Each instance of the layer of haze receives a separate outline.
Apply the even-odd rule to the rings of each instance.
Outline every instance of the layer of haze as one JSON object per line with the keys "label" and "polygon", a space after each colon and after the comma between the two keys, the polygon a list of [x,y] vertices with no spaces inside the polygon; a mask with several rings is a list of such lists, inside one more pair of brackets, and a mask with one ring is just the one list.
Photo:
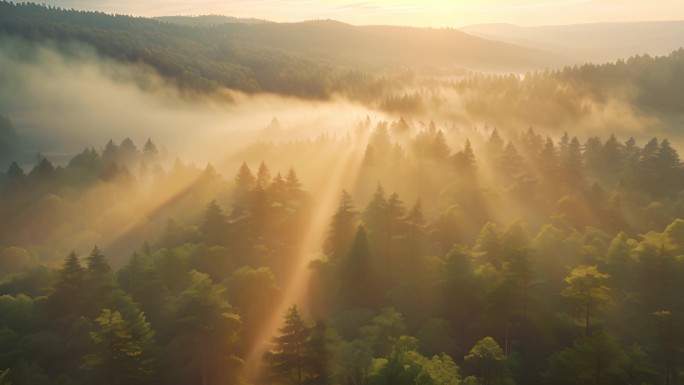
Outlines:
{"label": "layer of haze", "polygon": [[440,27],[453,27],[481,23],[510,23],[526,25],[573,24],[581,23],[614,21],[672,20],[684,19],[684,8],[679,0],[658,0],[649,2],[626,0],[463,0],[456,1],[438,0],[381,0],[359,1],[331,0],[324,1],[300,0],[277,1],[273,0],[234,0],[226,1],[202,0],[191,2],[167,2],[159,0],[136,1],[130,0],[113,1],[103,0],[49,0],[45,4],[63,7],[144,16],[216,14],[263,19],[282,22],[329,18],[360,25],[379,24]]}
{"label": "layer of haze", "polygon": [[[0,107],[0,113],[9,117],[19,132],[21,149],[25,155],[20,161],[27,166],[36,152],[41,152],[56,164],[63,164],[86,147],[100,148],[110,139],[119,142],[128,136],[140,146],[149,138],[181,157],[202,166],[209,162],[219,167],[219,171],[234,171],[232,167],[244,160],[261,161],[258,156],[249,153],[250,159],[245,159],[245,149],[257,141],[278,142],[313,140],[324,134],[342,137],[368,116],[373,119],[396,119],[403,116],[420,126],[434,120],[439,126],[452,126],[466,138],[487,124],[508,132],[521,132],[531,126],[555,136],[568,129],[578,134],[604,131],[649,139],[661,126],[657,119],[640,116],[621,98],[610,99],[599,105],[587,99],[572,100],[584,111],[576,116],[564,110],[540,109],[529,120],[514,107],[493,112],[486,107],[491,103],[515,104],[503,96],[490,95],[479,90],[456,90],[444,85],[418,83],[405,90],[408,94],[428,86],[431,101],[415,111],[404,108],[394,109],[382,108],[384,101],[369,101],[367,107],[341,99],[326,101],[307,101],[268,94],[248,96],[231,90],[212,96],[181,93],[172,85],[166,83],[149,68],[100,58],[91,49],[81,46],[71,46],[72,55],[65,56],[51,47],[31,45],[17,40],[4,40],[0,43]],[[277,118],[279,124],[271,125],[273,118]]]}
{"label": "layer of haze", "polygon": [[[227,90],[222,97],[211,97],[192,94],[181,94],[171,85],[165,83],[153,71],[140,66],[128,65],[99,58],[88,47],[71,47],[76,55],[64,56],[51,47],[30,45],[21,41],[4,39],[0,44],[0,98],[1,114],[8,116],[18,131],[21,140],[20,149],[26,153],[41,152],[54,162],[62,164],[85,147],[102,146],[111,138],[117,143],[128,136],[140,146],[149,138],[174,151],[183,159],[190,159],[200,165],[210,162],[218,164],[255,140],[278,141],[312,139],[322,134],[340,132],[371,113],[367,109],[344,102],[312,102],[269,95],[249,96]],[[282,124],[265,130],[276,117]]]}

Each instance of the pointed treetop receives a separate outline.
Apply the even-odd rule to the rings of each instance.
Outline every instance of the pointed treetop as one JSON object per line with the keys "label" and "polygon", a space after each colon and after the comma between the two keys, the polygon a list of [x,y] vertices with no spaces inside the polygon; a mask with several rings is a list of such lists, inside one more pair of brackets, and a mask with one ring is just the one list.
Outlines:
{"label": "pointed treetop", "polygon": [[157,155],[159,151],[157,147],[152,141],[149,137],[144,145],[143,152],[144,154],[149,157]]}
{"label": "pointed treetop", "polygon": [[16,162],[12,162],[10,166],[9,167],[7,174],[10,179],[18,179],[26,176],[24,171]]}
{"label": "pointed treetop", "polygon": [[406,221],[412,226],[417,227],[421,227],[425,225],[425,220],[422,211],[422,204],[419,198],[411,208],[406,216]]}
{"label": "pointed treetop", "polygon": [[248,191],[255,187],[256,179],[251,171],[245,162],[243,162],[235,178],[235,184],[238,189]]}
{"label": "pointed treetop", "polygon": [[271,181],[271,173],[269,169],[263,161],[262,161],[258,169],[256,183],[260,188],[265,189],[267,188]]}
{"label": "pointed treetop", "polygon": [[97,246],[95,246],[87,258],[87,268],[89,272],[97,274],[105,274],[111,271],[111,268],[107,261],[105,257]]}
{"label": "pointed treetop", "polygon": [[294,169],[291,166],[286,177],[286,185],[288,189],[293,190],[298,190],[301,188],[301,184]]}
{"label": "pointed treetop", "polygon": [[400,218],[404,216],[405,212],[404,202],[400,199],[399,195],[395,192],[389,198],[387,203],[388,213],[391,217],[396,218]]}
{"label": "pointed treetop", "polygon": [[85,270],[81,265],[76,254],[72,251],[65,260],[59,272],[59,278],[56,287],[59,290],[75,290],[80,288]]}

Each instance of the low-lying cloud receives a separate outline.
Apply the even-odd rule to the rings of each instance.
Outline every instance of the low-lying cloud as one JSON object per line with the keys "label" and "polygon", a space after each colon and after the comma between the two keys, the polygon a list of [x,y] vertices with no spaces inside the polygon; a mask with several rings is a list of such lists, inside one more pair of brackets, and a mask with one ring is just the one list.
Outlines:
{"label": "low-lying cloud", "polygon": [[[313,138],[323,133],[336,134],[347,130],[367,115],[376,113],[358,105],[343,101],[314,102],[271,95],[249,95],[227,90],[218,96],[183,93],[157,75],[152,69],[101,58],[89,47],[73,45],[66,48],[31,44],[20,40],[4,39],[0,45],[0,113],[10,118],[20,135],[22,150],[27,153],[40,151],[45,154],[74,154],[86,147],[103,146],[110,138],[117,142],[128,136],[140,145],[148,138],[199,163],[216,161],[256,140],[299,140]],[[284,129],[264,131],[273,118],[277,118]]]}

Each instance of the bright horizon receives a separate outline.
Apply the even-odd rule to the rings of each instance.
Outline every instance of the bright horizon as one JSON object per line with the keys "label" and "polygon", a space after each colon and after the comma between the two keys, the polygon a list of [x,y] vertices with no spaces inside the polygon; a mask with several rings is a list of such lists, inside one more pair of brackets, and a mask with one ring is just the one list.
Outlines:
{"label": "bright horizon", "polygon": [[459,0],[452,1],[436,0],[381,0],[359,1],[331,0],[229,0],[225,1],[207,0],[169,2],[158,0],[135,1],[131,0],[47,0],[44,4],[60,7],[148,17],[160,16],[217,14],[242,18],[254,18],[280,22],[292,22],[315,19],[332,19],[356,25],[380,24],[425,27],[460,27],[473,24],[490,23],[507,23],[528,26],[576,24],[600,22],[619,22],[684,20],[684,6],[680,0],[656,0],[648,2],[636,2],[629,0]]}

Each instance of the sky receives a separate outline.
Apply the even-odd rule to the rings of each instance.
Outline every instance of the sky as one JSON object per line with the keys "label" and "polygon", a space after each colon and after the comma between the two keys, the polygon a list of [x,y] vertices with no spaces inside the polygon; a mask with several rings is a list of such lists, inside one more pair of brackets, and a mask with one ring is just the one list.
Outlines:
{"label": "sky", "polygon": [[151,0],[46,0],[45,4],[69,8],[146,16],[218,14],[239,17],[250,17],[282,22],[290,22],[315,19],[333,19],[357,25],[377,24],[406,25],[428,27],[455,27],[483,23],[508,23],[522,25],[550,25],[601,22],[668,20],[684,20],[684,0],[462,0],[371,0],[365,1],[321,0]]}

